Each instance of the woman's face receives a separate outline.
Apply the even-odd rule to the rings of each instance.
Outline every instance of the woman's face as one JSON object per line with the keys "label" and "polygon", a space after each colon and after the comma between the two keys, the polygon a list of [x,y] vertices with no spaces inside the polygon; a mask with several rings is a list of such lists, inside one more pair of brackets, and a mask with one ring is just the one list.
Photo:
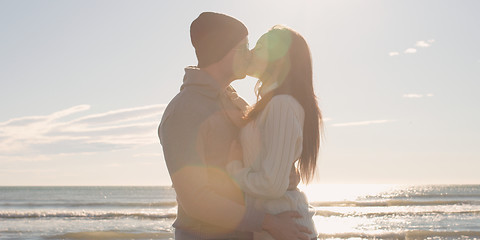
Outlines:
{"label": "woman's face", "polygon": [[261,77],[265,71],[268,64],[268,48],[266,39],[266,35],[263,35],[257,42],[255,46],[251,51],[251,56],[250,63],[247,69],[247,75],[257,78]]}
{"label": "woman's face", "polygon": [[291,42],[291,37],[289,32],[282,30],[271,30],[262,36],[257,42],[255,47],[251,51],[251,58],[250,63],[247,69],[247,75],[261,79],[268,67],[268,71],[274,71],[267,74],[274,75],[276,74],[273,72],[279,69],[275,69],[281,67],[289,51],[290,46]]}

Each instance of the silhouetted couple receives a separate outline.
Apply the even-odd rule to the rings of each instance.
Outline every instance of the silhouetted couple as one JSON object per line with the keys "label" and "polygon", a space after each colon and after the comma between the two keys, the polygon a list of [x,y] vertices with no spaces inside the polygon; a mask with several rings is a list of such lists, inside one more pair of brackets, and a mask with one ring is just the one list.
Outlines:
{"label": "silhouetted couple", "polygon": [[[313,213],[304,194],[296,187],[301,179],[307,184],[314,175],[319,147],[322,122],[312,83],[312,64],[309,47],[301,35],[286,26],[275,26],[262,36],[251,51],[248,47],[248,30],[238,19],[222,14],[204,11],[190,26],[191,41],[194,47],[198,61],[197,67],[186,67],[181,90],[169,104],[164,113],[159,128],[159,135],[170,176],[177,195],[178,213],[174,225],[176,240],[207,239],[316,239],[316,232],[312,218]],[[257,103],[250,107],[229,84],[235,80],[242,79],[248,75],[259,79],[255,89],[257,96]]]}

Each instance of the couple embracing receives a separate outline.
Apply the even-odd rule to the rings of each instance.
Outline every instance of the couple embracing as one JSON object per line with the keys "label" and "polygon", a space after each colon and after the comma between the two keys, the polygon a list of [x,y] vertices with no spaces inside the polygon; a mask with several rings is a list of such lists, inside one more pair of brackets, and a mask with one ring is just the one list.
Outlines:
{"label": "couple embracing", "polygon": [[[322,119],[313,88],[312,77],[312,63],[309,48],[304,38],[292,29],[282,26],[275,26],[262,36],[251,51],[248,47],[248,30],[241,21],[223,14],[204,12],[190,25],[190,35],[198,61],[197,67],[186,67],[182,88],[165,110],[159,128],[159,136],[163,149],[166,163],[177,197],[178,211],[174,226],[176,240],[211,239],[252,239],[301,240],[316,239],[317,235],[312,218],[314,213],[309,206],[305,194],[296,187],[301,179],[307,184],[314,176],[322,126]],[[257,103],[250,107],[229,84],[235,80],[245,78],[246,74],[259,79],[256,87]]]}

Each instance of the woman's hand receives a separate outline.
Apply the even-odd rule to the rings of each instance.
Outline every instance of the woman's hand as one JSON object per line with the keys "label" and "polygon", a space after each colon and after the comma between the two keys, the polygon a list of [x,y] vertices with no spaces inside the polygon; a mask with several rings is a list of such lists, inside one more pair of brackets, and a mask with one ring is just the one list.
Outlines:
{"label": "woman's hand", "polygon": [[243,150],[241,144],[236,140],[234,140],[231,145],[227,164],[233,161],[238,161],[243,162]]}

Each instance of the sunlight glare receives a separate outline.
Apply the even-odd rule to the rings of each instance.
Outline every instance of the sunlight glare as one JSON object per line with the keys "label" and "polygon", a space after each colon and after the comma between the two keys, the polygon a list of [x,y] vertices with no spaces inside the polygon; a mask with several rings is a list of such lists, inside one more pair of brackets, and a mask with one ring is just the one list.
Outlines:
{"label": "sunlight glare", "polygon": [[309,199],[309,202],[321,202],[344,201],[354,201],[363,198],[367,196],[376,196],[383,193],[396,187],[398,185],[386,184],[313,184],[309,185],[300,185],[299,188],[306,193]]}

